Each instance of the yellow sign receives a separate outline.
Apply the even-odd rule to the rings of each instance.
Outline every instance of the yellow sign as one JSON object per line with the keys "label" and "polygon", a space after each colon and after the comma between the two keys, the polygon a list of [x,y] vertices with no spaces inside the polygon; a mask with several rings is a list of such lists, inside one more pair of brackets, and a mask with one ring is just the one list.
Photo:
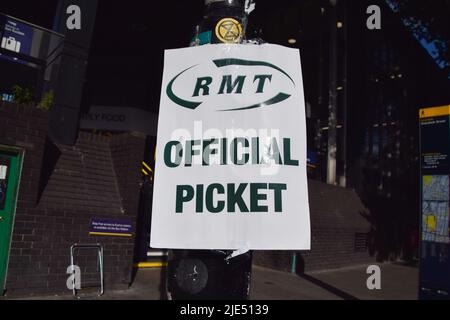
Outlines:
{"label": "yellow sign", "polygon": [[423,176],[423,182],[425,186],[427,186],[431,184],[432,180],[432,176]]}
{"label": "yellow sign", "polygon": [[236,43],[240,42],[243,34],[243,29],[241,24],[236,20],[232,18],[225,18],[220,20],[215,29],[216,36],[221,42],[226,43]]}
{"label": "yellow sign", "polygon": [[426,216],[427,226],[428,232],[435,232],[436,230],[436,217],[433,215],[428,215]]}
{"label": "yellow sign", "polygon": [[427,118],[443,116],[450,115],[450,105],[446,106],[420,109],[420,119]]}

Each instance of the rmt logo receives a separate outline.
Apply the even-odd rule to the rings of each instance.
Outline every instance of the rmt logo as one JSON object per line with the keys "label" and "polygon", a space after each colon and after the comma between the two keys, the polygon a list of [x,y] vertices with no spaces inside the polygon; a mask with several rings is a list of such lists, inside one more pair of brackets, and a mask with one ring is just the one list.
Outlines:
{"label": "rmt logo", "polygon": [[247,110],[275,105],[288,99],[294,94],[296,85],[292,77],[280,67],[264,61],[256,61],[234,58],[213,60],[209,62],[192,66],[180,72],[168,82],[166,93],[170,100],[180,107],[195,110],[200,107],[206,108],[210,111],[223,112]]}

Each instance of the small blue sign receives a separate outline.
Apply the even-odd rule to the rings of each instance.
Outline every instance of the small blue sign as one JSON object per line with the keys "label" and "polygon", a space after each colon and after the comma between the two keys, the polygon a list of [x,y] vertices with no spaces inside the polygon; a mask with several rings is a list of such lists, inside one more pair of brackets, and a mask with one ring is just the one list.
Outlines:
{"label": "small blue sign", "polygon": [[133,221],[130,219],[124,219],[102,218],[92,218],[91,221],[89,235],[110,236],[119,236],[132,237],[134,230],[133,225]]}
{"label": "small blue sign", "polygon": [[1,36],[1,48],[14,52],[26,55],[30,55],[32,46],[34,32],[32,27],[18,21],[8,18],[7,18],[3,28],[3,32]]}

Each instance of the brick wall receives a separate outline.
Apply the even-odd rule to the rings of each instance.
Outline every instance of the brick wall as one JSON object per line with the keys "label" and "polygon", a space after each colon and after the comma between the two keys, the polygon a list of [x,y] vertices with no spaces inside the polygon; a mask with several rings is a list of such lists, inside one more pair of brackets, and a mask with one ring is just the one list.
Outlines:
{"label": "brick wall", "polygon": [[5,102],[0,102],[0,144],[2,145],[19,147],[25,151],[24,163],[22,173],[22,182],[20,188],[21,192],[18,199],[19,207],[25,210],[34,206],[36,200],[40,173],[44,148],[44,143],[47,135],[48,127],[48,112],[37,109],[33,106],[29,105],[17,105]]}
{"label": "brick wall", "polygon": [[[139,192],[140,175],[139,170],[144,151],[145,137],[129,134],[112,138],[100,137],[81,132],[75,146],[56,145],[47,140],[48,116],[46,112],[30,107],[2,104],[0,108],[0,144],[25,148],[24,163],[13,232],[6,286],[8,295],[70,293],[66,286],[68,275],[66,271],[70,263],[70,246],[75,243],[102,244],[104,248],[105,283],[106,289],[125,288],[130,284],[134,249],[134,237],[89,236],[90,222],[93,217],[124,218],[136,220]],[[95,257],[90,255],[78,255],[75,262],[82,267],[82,282],[95,273],[97,264]]]}
{"label": "brick wall", "polygon": [[36,265],[32,258],[40,255],[48,248],[48,244],[42,245],[39,241],[45,240],[46,235],[35,232],[38,227],[44,223],[39,218],[41,211],[35,212],[43,154],[48,125],[48,113],[29,105],[18,106],[10,103],[0,102],[0,144],[8,146],[20,147],[25,152],[15,218],[7,279],[7,285],[13,281],[17,287],[29,285],[31,290],[39,285],[39,279],[34,273],[35,266],[44,268],[44,258]]}
{"label": "brick wall", "polygon": [[139,193],[142,174],[140,170],[145,154],[144,155],[146,144],[146,136],[138,133],[129,133],[113,137],[110,142],[112,158],[120,195],[125,215],[135,215],[138,210],[140,191]]}

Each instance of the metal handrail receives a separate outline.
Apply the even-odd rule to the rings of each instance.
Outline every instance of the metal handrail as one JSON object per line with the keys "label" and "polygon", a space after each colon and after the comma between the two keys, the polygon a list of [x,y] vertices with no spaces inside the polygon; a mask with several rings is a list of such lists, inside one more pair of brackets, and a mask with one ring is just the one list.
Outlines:
{"label": "metal handrail", "polygon": [[[78,249],[84,250],[95,249],[97,250],[98,256],[98,261],[97,259],[99,270],[100,268],[100,288],[101,288],[99,293],[98,296],[102,296],[104,293],[104,276],[103,249],[102,245],[98,244],[73,244],[70,248],[70,255],[72,271],[73,273],[74,263],[74,251]],[[77,294],[77,289],[75,285],[75,283],[72,287],[74,297],[78,297]]]}

